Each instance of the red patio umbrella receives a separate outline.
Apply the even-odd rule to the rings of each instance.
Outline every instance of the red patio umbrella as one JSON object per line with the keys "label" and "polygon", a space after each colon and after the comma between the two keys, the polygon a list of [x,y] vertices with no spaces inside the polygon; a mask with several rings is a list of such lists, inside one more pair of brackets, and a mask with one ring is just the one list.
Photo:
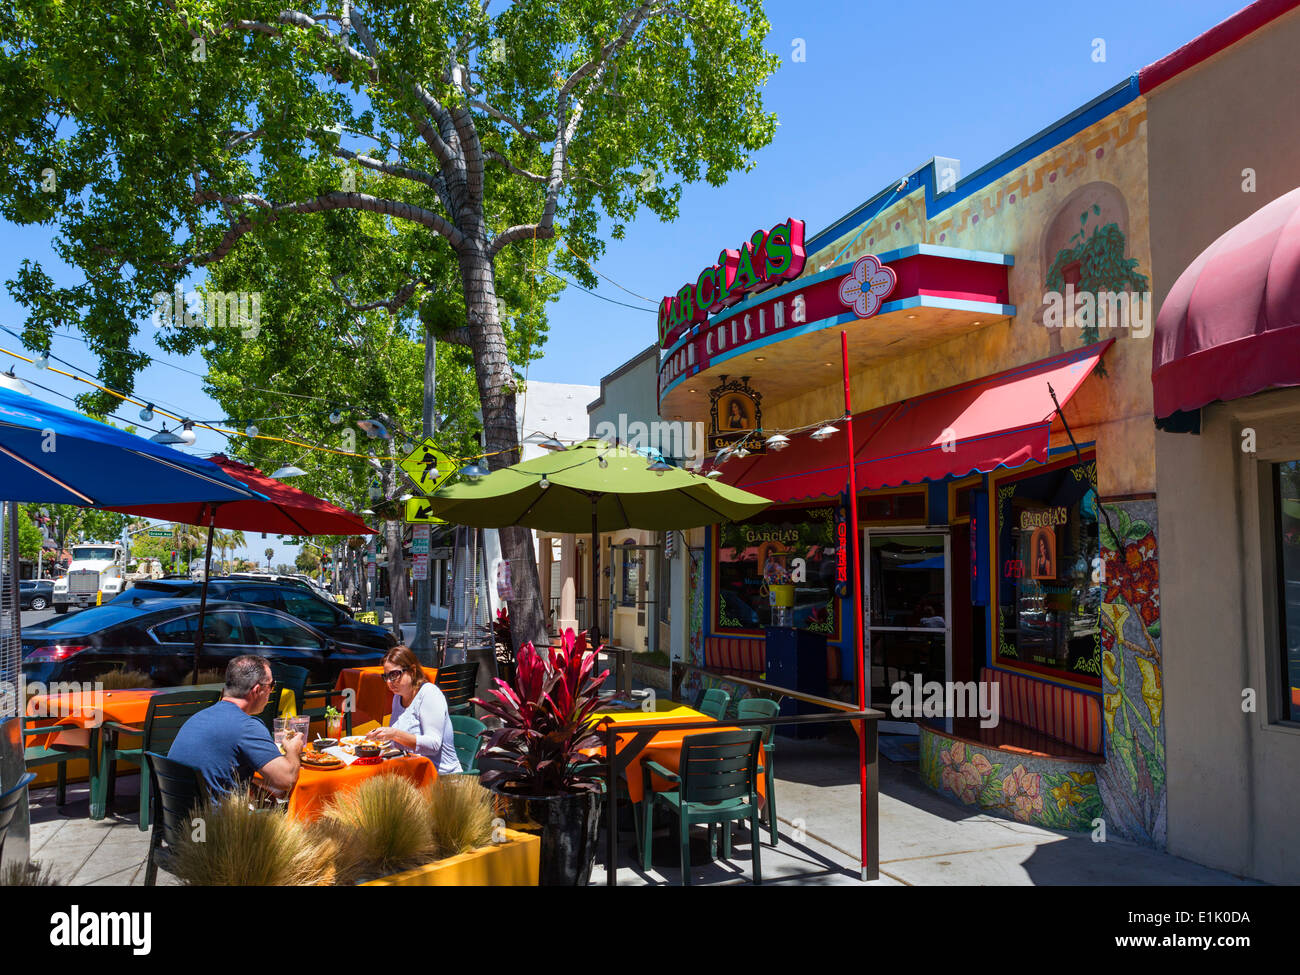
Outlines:
{"label": "red patio umbrella", "polygon": [[218,454],[208,458],[232,477],[265,496],[265,501],[252,499],[218,503],[208,502],[167,503],[119,507],[110,510],[207,528],[205,564],[194,656],[194,684],[197,680],[203,635],[214,528],[235,530],[305,535],[352,535],[377,533],[357,515],[298,489],[267,476],[258,469]]}

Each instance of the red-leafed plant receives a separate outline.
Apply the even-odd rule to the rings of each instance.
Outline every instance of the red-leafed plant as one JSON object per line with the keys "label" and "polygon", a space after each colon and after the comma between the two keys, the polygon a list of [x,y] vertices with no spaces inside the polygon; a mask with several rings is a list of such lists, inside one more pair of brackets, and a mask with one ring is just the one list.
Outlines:
{"label": "red-leafed plant", "polygon": [[602,739],[595,731],[594,715],[603,701],[599,690],[609,672],[594,673],[598,653],[586,649],[585,637],[576,637],[570,628],[564,635],[562,648],[551,648],[545,657],[529,642],[518,653],[514,686],[498,679],[489,699],[474,699],[482,709],[502,721],[502,727],[489,734],[483,755],[505,767],[486,770],[481,774],[482,785],[524,795],[541,796],[600,790],[600,769],[584,751],[601,746]]}

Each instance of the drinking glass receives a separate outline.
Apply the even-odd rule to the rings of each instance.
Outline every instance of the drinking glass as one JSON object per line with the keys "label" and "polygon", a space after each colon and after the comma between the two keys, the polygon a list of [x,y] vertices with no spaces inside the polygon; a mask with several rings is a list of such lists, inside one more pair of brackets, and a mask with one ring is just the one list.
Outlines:
{"label": "drinking glass", "polygon": [[277,718],[273,718],[273,736],[275,744],[283,751],[283,746],[286,733],[290,726],[289,721],[293,719]]}
{"label": "drinking glass", "polygon": [[296,716],[289,719],[291,729],[301,734],[305,743],[308,739],[311,720],[309,716]]}

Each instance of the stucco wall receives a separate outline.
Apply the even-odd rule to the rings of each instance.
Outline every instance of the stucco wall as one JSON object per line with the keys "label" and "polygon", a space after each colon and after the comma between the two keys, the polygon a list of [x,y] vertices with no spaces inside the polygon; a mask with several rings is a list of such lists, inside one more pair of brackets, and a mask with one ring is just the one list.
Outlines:
{"label": "stucco wall", "polygon": [[[1161,560],[1167,748],[1168,851],[1219,868],[1274,882],[1300,883],[1300,819],[1296,815],[1297,785],[1300,781],[1300,729],[1277,724],[1279,653],[1272,590],[1264,581],[1274,554],[1261,525],[1261,476],[1267,479],[1267,462],[1300,449],[1300,390],[1287,390],[1204,408],[1201,435],[1156,433],[1156,460],[1160,476],[1159,517],[1163,527]],[[1242,452],[1244,425],[1255,431],[1257,453]],[[1243,711],[1243,690],[1253,689],[1258,709]],[[1247,412],[1264,407],[1284,410],[1269,417]]]}

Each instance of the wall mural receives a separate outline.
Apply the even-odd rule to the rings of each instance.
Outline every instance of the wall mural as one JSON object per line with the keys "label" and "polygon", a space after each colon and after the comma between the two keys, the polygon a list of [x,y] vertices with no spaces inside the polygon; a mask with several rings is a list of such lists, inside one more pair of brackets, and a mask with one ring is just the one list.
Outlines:
{"label": "wall mural", "polygon": [[1106,764],[1102,766],[1099,785],[1104,802],[1107,828],[1131,840],[1163,848],[1166,841],[1166,765],[1163,721],[1162,656],[1155,500],[1103,505],[1110,514],[1110,523],[1101,525],[1101,544],[1105,567],[1106,590],[1102,607],[1102,680]]}
{"label": "wall mural", "polygon": [[[703,639],[703,625],[705,590],[707,585],[704,568],[704,549],[688,548],[688,593],[689,615],[688,642],[686,650],[687,663],[696,669],[705,667]],[[683,697],[693,701],[702,687],[699,672],[689,671],[681,686]]]}
{"label": "wall mural", "polygon": [[1046,828],[1078,831],[1091,830],[1093,821],[1103,815],[1096,770],[1103,766],[1077,765],[979,747],[945,737],[923,728],[920,743],[920,775],[929,787],[967,805]]}

